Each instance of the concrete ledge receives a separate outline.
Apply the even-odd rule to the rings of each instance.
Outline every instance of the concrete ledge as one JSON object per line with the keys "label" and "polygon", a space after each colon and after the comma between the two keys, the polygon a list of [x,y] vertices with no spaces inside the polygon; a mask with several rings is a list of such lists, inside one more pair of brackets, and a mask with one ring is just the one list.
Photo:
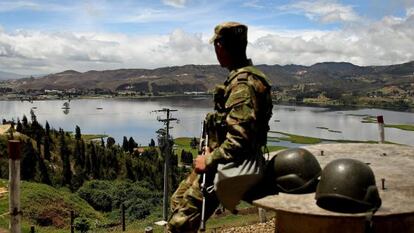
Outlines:
{"label": "concrete ledge", "polygon": [[[313,153],[317,158],[323,168],[328,163],[333,160],[341,158],[350,158],[359,160],[370,165],[374,172],[379,193],[382,200],[382,205],[373,218],[376,232],[414,232],[414,147],[397,145],[381,144],[365,144],[353,143],[351,144],[321,144],[303,147]],[[253,202],[254,205],[276,212],[277,232],[284,232],[288,233],[301,232],[364,232],[364,228],[366,213],[351,214],[334,212],[323,209],[316,205],[315,194],[311,194],[297,195],[280,193],[279,195],[268,196]],[[385,188],[383,191],[381,179],[385,179]],[[323,156],[320,154],[323,150]],[[310,224],[310,227],[304,227]]]}

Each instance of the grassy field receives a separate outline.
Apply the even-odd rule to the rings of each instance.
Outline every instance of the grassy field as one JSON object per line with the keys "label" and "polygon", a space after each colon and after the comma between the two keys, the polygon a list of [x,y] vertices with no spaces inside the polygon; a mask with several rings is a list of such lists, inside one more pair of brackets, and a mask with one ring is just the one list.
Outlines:
{"label": "grassy field", "polygon": [[302,144],[316,144],[322,142],[322,140],[318,138],[310,137],[299,135],[291,134],[283,132],[277,131],[268,131],[271,133],[275,133],[280,134],[285,136],[283,137],[269,137],[270,140],[274,140],[274,139],[282,141],[289,141],[293,143]]}
{"label": "grassy field", "polygon": [[[384,127],[389,128],[394,128],[402,130],[410,131],[414,131],[414,125],[410,124],[386,124],[385,122]],[[377,123],[377,120],[375,116],[364,116],[361,122],[364,123]]]}
{"label": "grassy field", "polygon": [[[320,143],[324,141],[326,142],[345,143],[368,143],[375,144],[379,142],[377,141],[367,141],[347,140],[340,140],[342,139],[336,140],[319,138],[309,137],[300,135],[290,134],[282,132],[276,131],[268,131],[271,133],[276,133],[281,134],[287,136],[285,137],[269,137],[269,140],[285,141],[289,141],[293,143],[302,144],[316,144]],[[385,143],[390,144],[394,144],[396,143],[386,141]]]}
{"label": "grassy field", "polygon": [[[94,140],[108,137],[110,135],[102,134],[82,134],[82,139],[84,139],[86,141]],[[73,136],[74,138],[74,133]]]}
{"label": "grassy field", "polygon": [[410,131],[414,131],[414,125],[406,125],[394,124],[396,125],[390,124],[385,124],[385,127],[390,128],[396,128],[402,130]]}

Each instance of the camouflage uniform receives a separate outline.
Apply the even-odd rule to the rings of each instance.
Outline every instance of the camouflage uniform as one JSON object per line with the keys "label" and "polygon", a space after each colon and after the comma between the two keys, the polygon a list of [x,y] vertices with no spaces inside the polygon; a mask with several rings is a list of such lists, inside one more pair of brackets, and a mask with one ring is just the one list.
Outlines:
{"label": "camouflage uniform", "polygon": [[[231,71],[225,83],[216,87],[214,99],[215,105],[215,112],[208,114],[206,118],[209,137],[209,145],[213,150],[209,157],[206,158],[207,183],[212,184],[219,164],[225,164],[236,161],[244,161],[245,155],[262,156],[261,148],[266,144],[267,138],[267,133],[269,129],[268,122],[270,120],[272,112],[272,104],[270,92],[270,85],[267,79],[263,73],[251,65]],[[168,224],[168,228],[170,232],[196,232],[200,224],[202,199],[203,195],[200,186],[201,176],[193,172],[186,180],[182,181],[178,188],[171,198],[171,203],[172,215]],[[214,192],[205,195],[206,199],[206,219],[211,215],[218,206],[219,202]]]}

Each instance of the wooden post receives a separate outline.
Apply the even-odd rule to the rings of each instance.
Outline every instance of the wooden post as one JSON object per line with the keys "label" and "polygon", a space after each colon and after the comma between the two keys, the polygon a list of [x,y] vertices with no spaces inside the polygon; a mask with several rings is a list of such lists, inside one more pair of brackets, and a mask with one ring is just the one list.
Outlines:
{"label": "wooden post", "polygon": [[381,116],[377,116],[377,120],[379,127],[379,131],[380,139],[379,143],[384,143],[385,141],[384,123],[384,120],[382,114]]}
{"label": "wooden post", "polygon": [[73,233],[74,233],[74,212],[72,209],[70,212],[70,232]]}
{"label": "wooden post", "polygon": [[145,228],[145,233],[153,233],[153,228],[149,226]]}
{"label": "wooden post", "polygon": [[258,207],[259,220],[261,224],[262,223],[266,222],[267,218],[266,220],[266,213],[265,209]]}
{"label": "wooden post", "polygon": [[33,226],[31,226],[31,230],[30,231],[31,233],[35,233],[35,227]]}
{"label": "wooden post", "polygon": [[125,208],[124,204],[121,204],[121,217],[122,227],[122,231],[126,231],[125,218]]}
{"label": "wooden post", "polygon": [[16,140],[8,140],[9,164],[9,206],[10,220],[9,227],[10,233],[21,233],[21,220],[20,197],[20,141]]}

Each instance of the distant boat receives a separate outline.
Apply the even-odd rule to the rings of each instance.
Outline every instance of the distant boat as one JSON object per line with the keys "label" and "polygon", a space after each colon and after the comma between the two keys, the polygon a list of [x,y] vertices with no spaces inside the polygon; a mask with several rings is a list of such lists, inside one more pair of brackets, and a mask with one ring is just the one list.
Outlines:
{"label": "distant boat", "polygon": [[65,102],[63,105],[62,109],[70,109],[69,104],[69,102]]}
{"label": "distant boat", "polygon": [[100,107],[95,108],[98,110],[102,110],[104,108]]}

